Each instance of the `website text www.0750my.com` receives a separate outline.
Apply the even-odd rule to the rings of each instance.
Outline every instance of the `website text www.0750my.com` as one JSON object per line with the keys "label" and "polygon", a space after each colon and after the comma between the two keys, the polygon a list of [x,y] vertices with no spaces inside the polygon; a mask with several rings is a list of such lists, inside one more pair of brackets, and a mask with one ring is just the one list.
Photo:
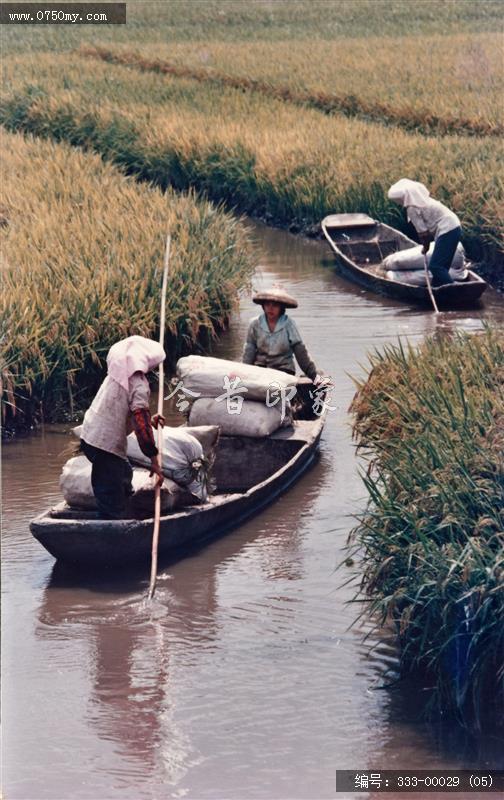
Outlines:
{"label": "website text www.0750my.com", "polygon": [[106,24],[126,24],[126,3],[14,3],[0,3],[0,24],[7,24]]}

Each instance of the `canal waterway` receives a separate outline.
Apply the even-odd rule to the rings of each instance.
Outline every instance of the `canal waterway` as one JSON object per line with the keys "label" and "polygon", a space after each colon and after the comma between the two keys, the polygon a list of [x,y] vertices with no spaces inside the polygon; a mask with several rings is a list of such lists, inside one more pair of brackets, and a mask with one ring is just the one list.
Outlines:
{"label": "canal waterway", "polygon": [[[428,725],[418,718],[421,691],[397,681],[397,661],[393,643],[373,635],[363,642],[367,624],[352,625],[358,613],[348,566],[341,566],[346,538],[365,502],[347,411],[354,391],[352,376],[362,376],[367,352],[404,336],[415,342],[436,331],[479,330],[485,322],[504,322],[503,299],[489,290],[479,310],[435,314],[365,292],[336,274],[327,246],[251,223],[260,263],[252,285],[257,289],[278,282],[299,299],[299,308],[291,312],[316,363],[333,377],[335,388],[316,466],[289,491],[266,510],[231,533],[178,562],[162,566],[153,604],[145,603],[149,575],[118,568],[106,575],[79,576],[59,567],[30,535],[28,523],[37,512],[59,501],[58,478],[72,438],[66,425],[51,425],[3,447],[2,626],[2,781],[5,800],[162,800],[169,798],[249,800],[322,799],[335,797],[336,769],[504,768],[504,743],[493,735],[469,737],[450,720]],[[215,356],[239,359],[249,318],[258,312],[246,292],[228,330],[214,347]]]}

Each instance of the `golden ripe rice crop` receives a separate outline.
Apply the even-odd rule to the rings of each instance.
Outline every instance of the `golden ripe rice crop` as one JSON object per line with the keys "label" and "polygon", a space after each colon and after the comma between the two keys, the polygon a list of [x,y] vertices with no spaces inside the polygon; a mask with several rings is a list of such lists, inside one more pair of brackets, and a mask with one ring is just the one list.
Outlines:
{"label": "golden ripe rice crop", "polygon": [[144,45],[131,49],[126,46],[101,49],[102,56],[161,70],[170,66],[191,71],[202,79],[234,83],[292,100],[297,98],[329,110],[333,107],[376,120],[395,122],[403,127],[472,133],[503,133],[504,109],[501,101],[504,85],[502,36],[496,32],[439,36],[377,37],[310,42],[253,42],[225,43],[213,42],[162,44],[153,49]]}
{"label": "golden ripe rice crop", "polygon": [[131,172],[159,184],[185,188],[192,186],[241,210],[284,224],[296,223],[300,228],[318,223],[325,214],[337,211],[366,211],[397,226],[405,225],[397,209],[385,199],[387,187],[401,175],[427,182],[433,195],[448,203],[461,217],[467,245],[475,257],[496,255],[501,248],[502,216],[499,209],[504,197],[502,151],[498,137],[424,136],[381,124],[323,114],[251,92],[160,75],[86,59],[39,55],[36,60],[18,57],[5,64],[5,92],[0,115],[5,125],[93,148]]}
{"label": "golden ripe rice crop", "polygon": [[3,287],[1,311],[4,329],[1,348],[3,380],[9,414],[18,409],[33,411],[34,404],[39,404],[46,415],[53,414],[58,403],[85,400],[102,375],[101,368],[109,346],[122,337],[135,333],[156,337],[159,324],[160,286],[166,232],[171,231],[173,241],[167,308],[167,350],[171,361],[203,331],[211,335],[217,327],[225,324],[240,287],[246,282],[251,270],[250,250],[239,223],[208,203],[151,189],[123,176],[97,156],[77,151],[65,146],[3,133],[1,165],[3,179],[1,188]]}

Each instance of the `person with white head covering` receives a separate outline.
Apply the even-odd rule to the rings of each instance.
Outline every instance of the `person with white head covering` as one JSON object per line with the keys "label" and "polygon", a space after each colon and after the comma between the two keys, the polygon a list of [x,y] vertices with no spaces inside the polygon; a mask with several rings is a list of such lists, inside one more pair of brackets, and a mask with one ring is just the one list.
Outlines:
{"label": "person with white head covering", "polygon": [[298,303],[291,295],[277,287],[273,287],[268,290],[256,293],[253,298],[253,302],[262,306],[264,312],[251,320],[242,357],[242,362],[280,370],[291,374],[295,374],[294,356],[302,371],[314,382],[318,374],[317,368],[302,340],[296,325],[292,319],[285,313],[286,308],[296,308]]}
{"label": "person with white head covering", "polygon": [[150,390],[146,374],[157,367],[165,358],[165,351],[159,343],[141,336],[131,336],[118,342],[111,347],[107,357],[108,373],[84,418],[81,434],[81,449],[92,464],[91,480],[99,511],[105,519],[118,519],[124,515],[127,498],[132,492],[131,482],[132,472],[126,454],[128,434],[133,427],[141,450],[151,461],[151,474],[157,474],[159,485],[163,480],[163,474],[157,462],[158,451],[155,444],[152,426],[164,425],[164,418],[157,414],[151,419],[149,408]]}
{"label": "person with white head covering", "polygon": [[431,240],[435,242],[434,249],[430,260],[429,269],[432,274],[432,285],[437,286],[453,282],[448,271],[452,263],[462,233],[459,218],[445,205],[431,197],[429,191],[422,183],[408,179],[402,178],[389,188],[388,198],[406,208],[408,219],[416,229],[420,242],[423,246],[423,254],[427,253]]}

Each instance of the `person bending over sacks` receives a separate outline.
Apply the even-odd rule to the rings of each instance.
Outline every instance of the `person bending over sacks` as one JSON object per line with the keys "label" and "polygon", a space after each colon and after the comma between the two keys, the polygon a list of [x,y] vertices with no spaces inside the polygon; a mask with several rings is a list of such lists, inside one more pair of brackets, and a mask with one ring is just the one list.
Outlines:
{"label": "person bending over sacks", "polygon": [[412,223],[417,232],[420,242],[423,246],[423,254],[427,253],[430,242],[434,239],[435,245],[430,261],[429,269],[432,274],[432,286],[454,283],[448,271],[452,263],[457,246],[461,238],[461,228],[459,218],[448,208],[440,202],[432,198],[428,190],[422,183],[408,179],[403,178],[390,187],[387,197],[406,208],[408,221]]}
{"label": "person bending over sacks", "polygon": [[251,320],[242,357],[243,363],[281,370],[289,374],[295,375],[295,357],[300,368],[311,380],[315,381],[318,375],[318,370],[303,342],[295,324],[285,312],[286,308],[295,308],[299,305],[294,298],[280,289],[274,287],[265,291],[256,293],[253,297],[253,302],[262,306],[264,312]]}
{"label": "person bending over sacks", "polygon": [[132,470],[126,456],[127,436],[133,426],[141,450],[151,461],[151,475],[156,474],[160,486],[164,477],[156,458],[158,451],[155,444],[152,426],[164,425],[164,419],[160,414],[151,418],[149,408],[150,388],[145,374],[157,367],[166,357],[161,344],[136,334],[118,342],[111,347],[107,357],[108,373],[84,418],[81,434],[81,449],[92,465],[91,481],[99,512],[104,519],[119,519],[124,517],[128,497],[132,494]]}

